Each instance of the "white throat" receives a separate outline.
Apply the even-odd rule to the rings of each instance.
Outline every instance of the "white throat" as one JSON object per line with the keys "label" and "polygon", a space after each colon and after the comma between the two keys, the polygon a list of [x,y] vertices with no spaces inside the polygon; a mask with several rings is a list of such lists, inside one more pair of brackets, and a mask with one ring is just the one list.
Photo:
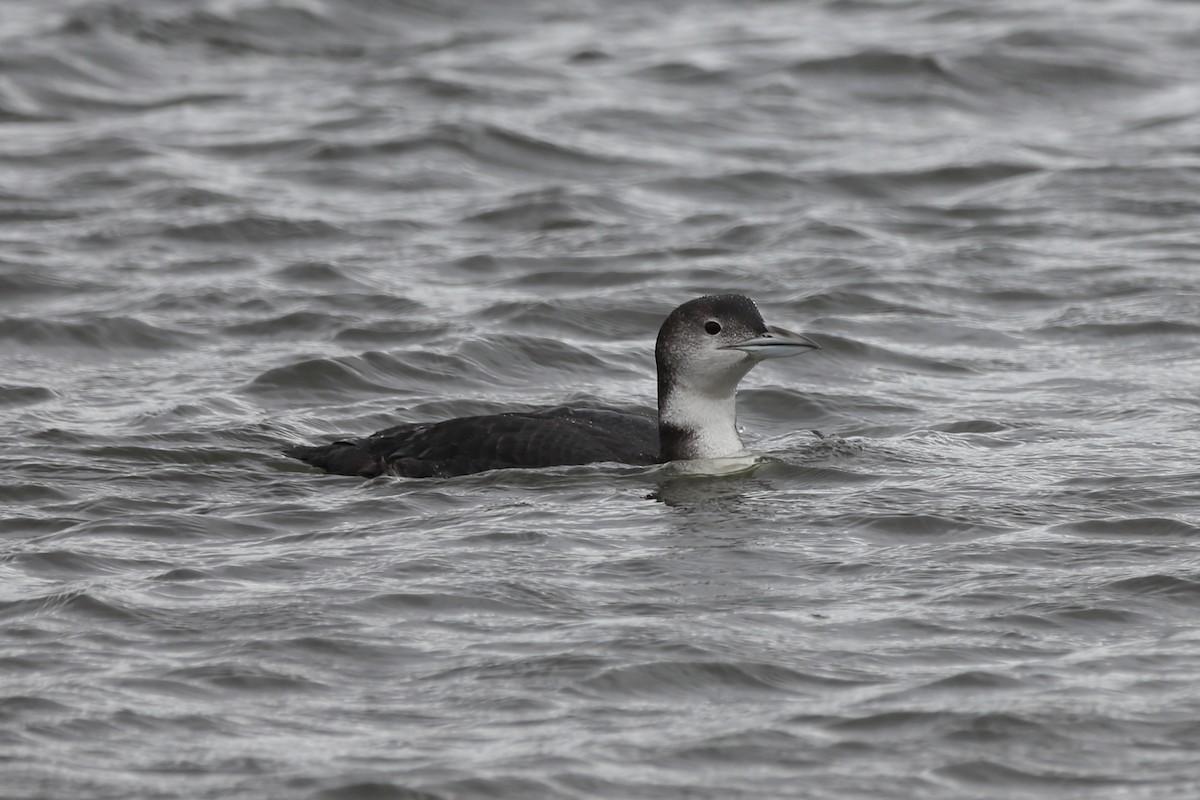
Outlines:
{"label": "white throat", "polygon": [[659,403],[660,428],[664,427],[678,431],[680,438],[675,452],[671,454],[671,458],[702,459],[723,458],[745,452],[736,428],[736,389],[738,382],[752,364],[747,364],[745,370],[730,370],[716,382],[698,386],[685,380],[673,385]]}

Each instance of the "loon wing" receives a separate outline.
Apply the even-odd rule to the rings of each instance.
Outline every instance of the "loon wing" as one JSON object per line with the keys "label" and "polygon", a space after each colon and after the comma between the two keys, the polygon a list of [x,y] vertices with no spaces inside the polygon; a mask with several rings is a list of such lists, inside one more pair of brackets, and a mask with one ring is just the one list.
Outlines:
{"label": "loon wing", "polygon": [[370,477],[386,474],[410,477],[446,477],[502,468],[531,468],[610,461],[637,464],[657,463],[659,446],[657,422],[649,417],[616,410],[557,407],[539,410],[457,418],[435,423],[406,424],[390,428],[361,439],[341,441],[324,446],[291,448],[286,454],[332,473]]}

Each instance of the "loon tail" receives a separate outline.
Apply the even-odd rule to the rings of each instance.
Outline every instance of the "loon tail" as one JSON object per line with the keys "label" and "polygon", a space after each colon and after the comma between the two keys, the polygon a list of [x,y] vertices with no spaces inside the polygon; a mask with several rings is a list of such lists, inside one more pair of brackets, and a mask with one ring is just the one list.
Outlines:
{"label": "loon tail", "polygon": [[319,446],[294,446],[283,451],[286,456],[297,459],[332,474],[365,477],[375,477],[383,473],[383,466],[377,455],[372,453],[359,442],[349,441],[341,441]]}

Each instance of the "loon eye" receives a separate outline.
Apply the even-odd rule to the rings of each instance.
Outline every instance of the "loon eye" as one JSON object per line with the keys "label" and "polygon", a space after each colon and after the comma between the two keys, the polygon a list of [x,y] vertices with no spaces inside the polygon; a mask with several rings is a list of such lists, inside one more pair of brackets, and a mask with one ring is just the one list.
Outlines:
{"label": "loon eye", "polygon": [[722,330],[721,326],[718,322],[710,320],[704,326],[706,332],[711,335],[716,335]]}

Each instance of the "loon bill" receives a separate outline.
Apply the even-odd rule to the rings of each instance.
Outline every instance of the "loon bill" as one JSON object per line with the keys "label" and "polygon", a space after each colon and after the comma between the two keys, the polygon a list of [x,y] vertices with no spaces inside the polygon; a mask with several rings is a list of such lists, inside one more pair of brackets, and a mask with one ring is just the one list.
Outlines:
{"label": "loon bill", "polygon": [[609,462],[644,465],[680,460],[721,458],[745,452],[736,430],[735,394],[739,382],[756,364],[765,359],[794,356],[820,347],[805,336],[765,324],[755,303],[746,296],[728,294],[698,297],[674,309],[660,328],[655,348],[658,382],[658,419],[615,409],[557,407],[450,419],[433,423],[402,424],[365,437],[315,446],[298,446],[285,451],[287,455],[334,474],[373,477],[384,474],[409,477],[447,477],[503,468],[529,468]]}

